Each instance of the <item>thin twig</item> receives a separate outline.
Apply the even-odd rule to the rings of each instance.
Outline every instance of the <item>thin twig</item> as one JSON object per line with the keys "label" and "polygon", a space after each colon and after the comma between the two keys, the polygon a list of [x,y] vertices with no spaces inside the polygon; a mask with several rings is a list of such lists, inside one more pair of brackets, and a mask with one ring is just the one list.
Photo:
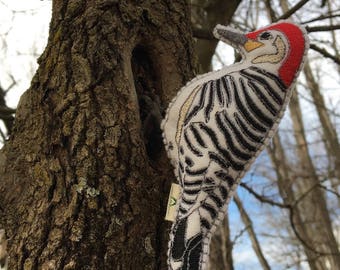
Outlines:
{"label": "thin twig", "polygon": [[234,238],[231,242],[231,244],[234,245],[238,239],[239,238],[243,235],[243,232],[244,234],[247,230],[247,227],[249,226],[244,227],[241,231],[240,229],[240,231],[237,235],[236,234]]}
{"label": "thin twig", "polygon": [[320,184],[320,188],[324,189],[325,191],[330,193],[334,195],[339,198],[340,198],[340,194],[332,189],[329,188],[325,186]]}
{"label": "thin twig", "polygon": [[240,183],[240,187],[241,186],[247,190],[250,193],[257,199],[261,202],[264,203],[265,203],[282,208],[286,208],[284,209],[290,208],[290,206],[286,204],[280,203],[269,199],[261,195],[256,192],[251,188],[244,183]]}
{"label": "thin twig", "polygon": [[6,106],[1,106],[0,104],[0,115],[3,115],[1,114],[6,115],[11,114],[15,114],[16,110],[17,109],[10,108]]}
{"label": "thin twig", "polygon": [[301,24],[305,24],[317,21],[333,18],[339,17],[340,15],[340,14],[323,14],[319,16],[312,19],[300,22]]}
{"label": "thin twig", "polygon": [[308,0],[302,0],[299,2],[289,10],[278,18],[277,18],[276,22],[277,21],[289,18],[292,15],[303,6],[308,2],[310,1]]}
{"label": "thin twig", "polygon": [[326,25],[322,26],[317,26],[311,27],[307,26],[305,27],[308,33],[309,32],[316,32],[331,31],[338,30],[340,29],[340,25]]}
{"label": "thin twig", "polygon": [[265,5],[268,11],[269,11],[269,15],[272,21],[277,21],[276,15],[274,9],[273,11],[271,0],[265,0]]}
{"label": "thin twig", "polygon": [[323,55],[323,56],[332,60],[337,64],[340,65],[340,59],[333,55],[329,53],[326,49],[318,47],[318,46],[314,44],[310,44],[310,48],[318,52]]}

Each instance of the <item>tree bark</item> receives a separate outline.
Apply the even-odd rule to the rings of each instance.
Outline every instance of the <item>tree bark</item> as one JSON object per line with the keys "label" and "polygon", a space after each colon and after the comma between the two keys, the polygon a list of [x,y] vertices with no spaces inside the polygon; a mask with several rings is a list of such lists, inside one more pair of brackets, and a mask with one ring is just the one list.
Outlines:
{"label": "tree bark", "polygon": [[[212,0],[208,1],[204,0],[193,0],[193,4],[197,7],[194,10],[193,19],[193,23],[200,28],[208,29],[212,31],[214,27],[218,24],[222,24],[227,25],[231,22],[232,17],[242,0],[233,0],[229,1],[217,0]],[[198,39],[195,46],[196,51],[198,56],[200,67],[200,73],[208,72],[212,70],[211,62],[217,46],[218,40],[208,40]]]}
{"label": "tree bark", "polygon": [[53,4],[48,45],[39,60],[40,65],[32,81],[30,89],[21,97],[11,138],[0,152],[0,228],[6,229],[9,239],[10,269],[166,269],[165,260],[168,223],[164,222],[165,207],[169,183],[175,179],[162,146],[159,127],[159,119],[169,101],[180,87],[193,75],[194,63],[192,39],[190,30],[189,9],[186,1],[172,0],[153,1],[77,0],[68,1],[54,0]]}

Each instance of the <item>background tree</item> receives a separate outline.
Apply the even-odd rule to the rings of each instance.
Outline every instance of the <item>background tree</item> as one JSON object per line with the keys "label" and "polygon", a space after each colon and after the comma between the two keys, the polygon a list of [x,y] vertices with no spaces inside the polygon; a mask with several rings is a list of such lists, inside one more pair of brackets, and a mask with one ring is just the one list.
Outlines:
{"label": "background tree", "polygon": [[132,1],[53,1],[48,45],[39,60],[39,67],[32,81],[31,87],[22,97],[16,112],[16,119],[10,139],[0,152],[1,200],[0,227],[5,228],[9,237],[10,269],[154,269],[164,267],[166,248],[164,213],[169,183],[173,178],[172,169],[165,156],[160,136],[159,119],[164,108],[179,87],[192,77],[194,66],[188,4],[182,1],[147,1],[139,3]]}

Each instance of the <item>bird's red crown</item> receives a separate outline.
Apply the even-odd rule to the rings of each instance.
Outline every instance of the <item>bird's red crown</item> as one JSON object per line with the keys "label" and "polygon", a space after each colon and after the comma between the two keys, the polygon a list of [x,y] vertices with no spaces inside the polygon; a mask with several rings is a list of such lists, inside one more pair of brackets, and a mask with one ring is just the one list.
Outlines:
{"label": "bird's red crown", "polygon": [[291,85],[301,67],[306,49],[308,46],[308,38],[304,30],[298,26],[294,24],[287,22],[279,22],[279,23],[271,25],[267,27],[247,34],[246,36],[251,39],[256,39],[259,34],[266,30],[276,30],[281,32],[285,35],[287,39],[289,44],[288,53],[282,65],[279,70],[279,76],[288,88]]}

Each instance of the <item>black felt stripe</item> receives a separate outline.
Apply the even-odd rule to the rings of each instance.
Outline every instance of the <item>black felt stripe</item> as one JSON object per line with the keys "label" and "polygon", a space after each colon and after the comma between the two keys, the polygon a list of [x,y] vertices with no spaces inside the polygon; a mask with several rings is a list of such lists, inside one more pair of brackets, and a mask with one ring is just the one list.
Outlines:
{"label": "black felt stripe", "polygon": [[200,218],[200,222],[202,227],[204,227],[208,230],[210,230],[211,226],[210,222],[206,219],[204,218]]}
{"label": "black felt stripe", "polygon": [[205,148],[207,148],[207,146],[200,134],[200,133],[197,129],[194,124],[191,124],[189,127],[189,128],[192,132],[193,135],[195,139],[199,145]]}
{"label": "black felt stripe", "polygon": [[195,155],[199,157],[202,157],[203,155],[191,142],[187,134],[187,132],[184,132],[184,138],[185,142],[187,145],[190,151]]}
{"label": "black felt stripe", "polygon": [[237,111],[241,113],[242,115],[252,127],[253,128],[258,131],[263,133],[267,131],[268,130],[259,123],[257,121],[254,117],[251,116],[251,114],[241,100],[241,99],[238,93],[238,91],[237,89],[234,91],[236,104],[238,108]]}
{"label": "black felt stripe", "polygon": [[242,117],[239,117],[238,113],[234,113],[234,115],[236,123],[240,129],[240,131],[244,134],[252,141],[256,143],[263,143],[261,142],[265,139],[264,138],[263,136],[257,136],[256,134],[252,133],[241,118]]}
{"label": "black felt stripe", "polygon": [[191,195],[197,195],[201,190],[200,188],[196,189],[186,189],[186,188],[182,191],[186,194]]}
{"label": "black felt stripe", "polygon": [[229,175],[225,172],[221,170],[221,171],[214,172],[216,173],[214,174],[225,182],[227,182],[227,183],[230,188],[232,187],[234,183],[234,179]]}
{"label": "black felt stripe", "polygon": [[263,93],[255,83],[250,80],[248,80],[248,85],[253,91],[257,96],[261,102],[273,116],[276,116],[278,111],[274,106]]}
{"label": "black felt stripe", "polygon": [[263,69],[256,67],[252,67],[251,65],[250,69],[255,71],[273,80],[276,84],[282,91],[286,91],[287,89],[287,87],[281,79],[276,75],[270,72]]}
{"label": "black felt stripe", "polygon": [[195,170],[191,170],[188,168],[186,168],[185,171],[188,175],[194,176],[197,175],[201,175],[205,173],[207,169],[208,168],[203,168]]}
{"label": "black felt stripe", "polygon": [[217,154],[213,152],[209,152],[209,159],[212,160],[221,166],[221,168],[226,169],[228,169],[230,165],[230,163]]}
{"label": "black felt stripe", "polygon": [[234,134],[234,137],[239,143],[241,145],[246,149],[251,152],[255,152],[257,149],[245,139],[243,133],[239,131],[232,121],[230,121],[225,113],[222,113],[224,119],[227,124],[231,129]]}
{"label": "black felt stripe", "polygon": [[213,105],[215,89],[214,90],[213,83],[215,82],[211,81],[209,82],[208,91],[208,102],[206,106],[204,111],[205,121],[208,122],[210,118],[210,114],[213,108]]}
{"label": "black felt stripe", "polygon": [[179,163],[179,167],[182,173],[183,171],[184,173],[184,167],[182,163],[180,161]]}
{"label": "black felt stripe", "polygon": [[190,157],[186,156],[185,158],[185,162],[188,166],[192,167],[194,164],[194,162]]}
{"label": "black felt stripe", "polygon": [[223,91],[224,90],[226,103],[227,107],[231,102],[231,97],[230,88],[229,86],[227,77],[226,76],[221,78],[223,88],[222,86]]}
{"label": "black felt stripe", "polygon": [[201,207],[204,209],[211,215],[212,219],[215,219],[217,216],[217,211],[210,205],[206,202],[206,201],[202,203]]}
{"label": "black felt stripe", "polygon": [[230,162],[231,167],[237,170],[243,170],[244,166],[244,165],[234,160],[232,156],[226,149],[222,148],[218,141],[217,137],[214,130],[213,130],[204,124],[202,122],[200,125],[201,130],[202,130],[208,135],[215,146],[217,151],[227,160]]}
{"label": "black felt stripe", "polygon": [[186,214],[187,213],[187,209],[183,208],[180,204],[179,209],[180,213],[182,214]]}
{"label": "black felt stripe", "polygon": [[265,114],[257,105],[249,95],[244,83],[243,79],[240,78],[240,83],[248,106],[247,106],[253,114],[254,115],[255,115],[260,122],[264,123],[267,127],[271,127],[273,124],[273,119],[265,115]]}
{"label": "black felt stripe", "polygon": [[198,179],[200,180],[191,181],[193,182],[187,181],[186,180],[185,185],[188,186],[192,186],[201,185],[203,181],[202,179]]}
{"label": "black felt stripe", "polygon": [[[172,258],[176,259],[180,259],[183,255],[184,253],[186,248],[185,244],[185,239],[187,223],[187,218],[183,218],[185,219],[180,220],[177,225],[175,229],[175,232],[173,244],[171,248],[171,254]],[[181,206],[179,209],[180,209],[181,212]]]}
{"label": "black felt stripe", "polygon": [[215,183],[214,179],[210,177],[207,177],[204,179],[204,183],[209,185],[213,185]]}
{"label": "black felt stripe", "polygon": [[194,270],[199,269],[201,253],[202,253],[202,234],[200,233],[190,238],[187,242],[187,247],[185,251],[185,253],[183,257],[184,258],[183,265],[180,270]]}
{"label": "black felt stripe", "polygon": [[196,202],[195,198],[194,200],[188,200],[187,197],[186,199],[184,195],[182,198],[182,202],[183,202],[188,205],[191,205],[195,203]]}
{"label": "black felt stripe", "polygon": [[209,197],[216,203],[217,207],[221,208],[223,206],[223,202],[219,196],[215,195],[217,194],[212,193],[208,195],[210,196]]}
{"label": "black felt stripe", "polygon": [[272,88],[266,80],[266,79],[260,76],[253,74],[250,73],[245,70],[242,70],[240,71],[241,75],[242,75],[261,84],[269,95],[270,95],[277,104],[281,105],[283,104],[283,100],[281,96]]}
{"label": "black felt stripe", "polygon": [[184,123],[185,125],[204,107],[205,97],[207,89],[207,83],[206,83],[202,86],[202,90],[200,90],[200,98],[198,104],[194,106],[192,110],[188,113],[186,118],[185,119]]}
{"label": "black felt stripe", "polygon": [[232,139],[232,135],[224,124],[221,118],[220,114],[216,114],[215,117],[216,122],[217,126],[221,131],[227,143],[234,155],[238,157],[240,159],[247,160],[252,156],[244,152],[237,148]]}
{"label": "black felt stripe", "polygon": [[219,188],[219,190],[221,193],[223,200],[226,200],[228,196],[228,191],[224,186],[220,185]]}
{"label": "black felt stripe", "polygon": [[217,79],[219,80],[215,80],[216,88],[216,92],[218,101],[221,106],[224,106],[224,97],[223,93],[221,89],[221,79]]}

